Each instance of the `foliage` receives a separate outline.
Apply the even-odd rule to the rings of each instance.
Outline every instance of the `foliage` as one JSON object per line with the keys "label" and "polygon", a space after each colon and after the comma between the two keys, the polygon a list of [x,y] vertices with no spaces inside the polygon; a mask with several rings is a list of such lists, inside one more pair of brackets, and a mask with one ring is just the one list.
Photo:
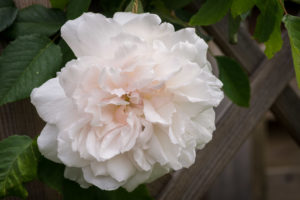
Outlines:
{"label": "foliage", "polygon": [[190,23],[190,24],[194,26],[197,25],[209,25],[213,24],[217,22],[225,16],[227,12],[230,8],[232,1],[233,0],[225,0],[227,1],[221,0],[207,0],[201,7],[195,15],[191,18]]}
{"label": "foliage", "polygon": [[56,9],[52,9],[46,8],[40,5],[33,5],[23,9],[19,12],[15,22],[12,26],[7,32],[8,37],[15,38],[23,35],[38,34],[48,36],[50,36],[57,32],[60,28],[66,21],[64,13],[60,10]]}
{"label": "foliage", "polygon": [[217,56],[216,59],[218,64],[219,70],[219,76],[224,85],[223,88],[225,94],[236,104],[240,106],[248,107],[249,106],[250,96],[250,86],[249,81],[247,75],[240,65],[234,60],[228,57],[222,56]]}
{"label": "foliage", "polygon": [[11,0],[0,0],[0,32],[4,30],[12,24],[15,19],[17,15],[18,10],[17,9],[15,6],[13,1]]}
{"label": "foliage", "polygon": [[67,6],[66,13],[68,19],[74,19],[80,16],[82,13],[87,11],[90,5],[91,1],[92,0],[83,0],[85,1],[79,0],[70,0]]}
{"label": "foliage", "polygon": [[50,0],[50,1],[52,8],[58,8],[64,10],[64,9],[68,3],[70,1],[68,0]]}
{"label": "foliage", "polygon": [[[53,76],[69,61],[75,58],[74,53],[60,36],[60,27],[68,20],[74,19],[90,9],[91,0],[50,0],[52,8],[46,8],[40,5],[33,5],[20,10],[16,8],[13,0],[0,0],[0,26],[1,38],[6,37],[8,44],[0,55],[0,105],[19,100],[28,97],[33,88],[37,87]],[[162,19],[173,24],[178,28],[193,26],[206,26],[215,24],[227,15],[229,19],[229,41],[233,44],[238,43],[238,32],[240,25],[250,13],[255,5],[260,11],[253,36],[258,42],[266,44],[265,54],[270,59],[281,49],[283,42],[281,36],[283,20],[289,36],[296,75],[300,88],[300,18],[284,12],[284,5],[278,0],[210,0],[200,1],[199,9],[192,11],[199,1],[187,0],[113,0],[102,0],[95,9],[105,15],[111,16],[118,11],[124,11],[136,13],[151,12],[158,14]],[[18,196],[25,199],[28,194],[22,184],[37,178],[60,193],[64,199],[106,199],[110,200],[125,199],[151,199],[145,186],[141,186],[131,193],[121,189],[111,192],[103,191],[94,187],[83,189],[77,183],[64,179],[64,166],[50,161],[40,156],[35,141],[26,136],[12,136],[0,142],[0,197],[11,196]],[[245,107],[249,107],[250,97],[250,86],[248,78],[242,66],[232,59],[224,56],[216,57],[224,92],[235,104]],[[214,39],[200,32],[200,27],[196,27],[197,34],[208,39]],[[298,4],[299,0],[292,0]]]}
{"label": "foliage", "polygon": [[11,42],[3,52],[0,58],[0,105],[22,99],[28,97],[32,90],[34,88],[39,86],[47,80],[55,75],[55,74],[61,67],[62,56],[60,47],[54,44],[53,41],[43,36],[35,35],[29,35],[17,38],[15,41]]}
{"label": "foliage", "polygon": [[283,20],[286,27],[288,31],[292,52],[293,59],[296,75],[298,83],[298,87],[300,88],[300,18],[298,17],[293,16],[289,15],[286,15]]}
{"label": "foliage", "polygon": [[0,197],[3,197],[11,195],[18,196],[25,199],[29,194],[23,186],[23,183],[33,180],[37,175],[37,162],[39,155],[36,142],[26,136],[15,135],[1,141],[0,144]]}

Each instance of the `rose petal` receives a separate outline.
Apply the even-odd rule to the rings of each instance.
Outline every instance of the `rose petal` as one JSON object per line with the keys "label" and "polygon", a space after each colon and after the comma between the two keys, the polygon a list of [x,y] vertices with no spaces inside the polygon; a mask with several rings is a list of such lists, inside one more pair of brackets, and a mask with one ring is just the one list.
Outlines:
{"label": "rose petal", "polygon": [[89,166],[87,167],[82,168],[83,173],[84,177],[84,178],[87,182],[96,186],[104,190],[114,190],[121,186],[124,183],[120,182],[119,182],[112,178],[107,176],[95,176],[92,172],[91,168]]}
{"label": "rose petal", "polygon": [[[61,120],[65,118],[64,116],[67,112],[71,112],[72,108],[72,104],[69,99],[66,98],[64,91],[60,85],[58,79],[59,78],[53,78],[44,83],[43,85],[38,88],[36,88],[32,91],[31,96],[31,103],[35,106],[40,117],[45,121],[51,124],[54,124]],[[61,112],[61,110],[63,110],[66,112]]]}
{"label": "rose petal", "polygon": [[85,13],[77,19],[67,21],[61,28],[61,36],[67,43],[71,48],[77,57],[88,56],[104,57],[108,53],[107,49],[110,45],[106,42],[109,42],[109,38],[114,36],[118,34],[121,30],[120,25],[113,21],[114,20],[109,19],[104,16],[100,14],[89,13]]}
{"label": "rose petal", "polygon": [[118,156],[117,156],[107,161],[107,170],[110,175],[115,179],[120,182],[125,181],[134,174],[136,170],[135,168],[129,160],[127,156],[123,154]]}
{"label": "rose petal", "polygon": [[51,160],[54,162],[61,163],[57,156],[57,140],[58,130],[56,126],[47,123],[45,127],[43,129],[40,135],[37,140],[39,150],[43,156],[50,160]]}

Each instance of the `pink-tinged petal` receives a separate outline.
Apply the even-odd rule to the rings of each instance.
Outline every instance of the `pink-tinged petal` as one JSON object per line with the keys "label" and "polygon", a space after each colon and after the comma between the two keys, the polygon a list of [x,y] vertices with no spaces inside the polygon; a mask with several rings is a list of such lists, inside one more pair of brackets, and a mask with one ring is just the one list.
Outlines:
{"label": "pink-tinged petal", "polygon": [[115,22],[111,19],[109,19],[104,16],[100,14],[89,13],[85,13],[77,19],[67,21],[67,23],[62,26],[61,31],[61,36],[67,43],[71,48],[77,57],[88,56],[97,56],[104,57],[107,53],[107,49],[109,45],[110,38],[118,34],[121,30],[120,25]]}
{"label": "pink-tinged petal", "polygon": [[145,170],[143,171],[147,171],[151,170],[152,166],[152,164],[146,160],[146,156],[144,152],[144,151],[139,148],[135,148],[137,149],[134,149],[132,155],[133,153],[133,158],[136,163],[140,169]]}
{"label": "pink-tinged petal", "polygon": [[93,161],[92,163],[91,161],[90,167],[94,176],[105,176],[109,175],[108,172],[107,166],[107,162],[101,162]]}
{"label": "pink-tinged petal", "polygon": [[154,134],[149,142],[149,147],[146,151],[149,156],[150,156],[157,162],[161,165],[163,166],[167,164],[168,162],[168,158],[163,148],[163,144],[160,142],[158,137]]}
{"label": "pink-tinged petal", "polygon": [[136,170],[135,168],[129,159],[126,154],[121,154],[107,161],[107,170],[111,177],[112,177],[119,182],[125,181],[134,174]]}
{"label": "pink-tinged petal", "polygon": [[50,160],[55,161],[53,162],[61,163],[57,156],[57,140],[58,130],[56,126],[47,123],[45,127],[43,129],[40,135],[37,140],[39,150],[43,156]]}
{"label": "pink-tinged petal", "polygon": [[182,167],[188,168],[195,162],[196,154],[195,146],[193,145],[188,145],[188,147],[182,150],[178,159],[178,160],[182,165]]}
{"label": "pink-tinged petal", "polygon": [[65,131],[60,132],[58,136],[58,157],[66,166],[73,167],[83,167],[87,165],[88,165],[89,161],[84,159],[81,157],[79,152],[73,150],[72,146],[72,142],[73,142],[69,135],[68,130],[63,130]]}
{"label": "pink-tinged petal", "polygon": [[121,142],[119,138],[122,130],[122,128],[118,127],[114,127],[114,128],[105,132],[105,135],[102,140],[99,152],[99,157],[105,160],[109,159],[115,156],[121,152]]}
{"label": "pink-tinged petal", "polygon": [[[88,77],[90,82],[88,82],[90,83],[85,85],[84,89],[93,89],[88,86],[94,86],[94,88],[97,84],[98,77],[100,73],[100,70],[102,66],[101,62],[98,58],[94,57],[82,57],[75,60],[68,62],[58,75],[59,79],[59,82],[62,88],[64,89],[65,93],[68,97],[72,97],[73,92],[82,84],[80,83],[87,79],[85,77]],[[97,66],[98,67],[93,67],[93,66]],[[85,76],[81,75],[86,74]]]}
{"label": "pink-tinged petal", "polygon": [[32,91],[31,96],[31,101],[34,106],[35,106],[40,117],[45,121],[51,124],[55,124],[59,121],[63,119],[64,119],[64,115],[68,112],[72,112],[72,104],[70,100],[66,98],[64,91],[60,85],[58,79],[59,78],[53,78],[44,83],[43,85],[38,88],[36,88]]}
{"label": "pink-tinged petal", "polygon": [[201,79],[197,78],[198,79],[195,79],[188,85],[180,87],[175,90],[174,89],[174,94],[176,94],[180,96],[185,98],[192,103],[199,102],[203,103],[203,106],[208,108],[213,106],[217,106],[223,98],[224,97],[223,92],[219,90],[220,86],[221,86],[221,82],[216,79],[215,82],[207,82]]}
{"label": "pink-tinged petal", "polygon": [[170,140],[168,136],[168,129],[165,128],[160,126],[154,126],[154,131],[157,138],[160,143],[166,159],[168,166],[169,166],[175,170],[181,169],[182,168],[182,164],[178,161],[178,156],[179,158],[180,154],[182,147],[178,146],[180,145],[173,144]]}
{"label": "pink-tinged petal", "polygon": [[96,186],[100,188],[100,189],[107,190],[114,190],[120,187],[120,186],[125,183],[119,182],[111,177],[107,176],[95,176],[92,171],[90,167],[91,166],[89,166],[82,168],[83,173],[84,177],[84,178],[87,182]]}
{"label": "pink-tinged petal", "polygon": [[146,100],[145,98],[143,102],[144,106],[144,112],[146,120],[153,123],[158,123],[167,125],[171,123],[171,119],[173,114],[176,110],[176,109],[173,103],[169,101],[169,98],[167,97],[154,96],[151,100]]}
{"label": "pink-tinged petal", "polygon": [[134,176],[129,179],[122,187],[124,187],[127,191],[131,192],[139,185],[145,182],[146,182],[149,177],[151,173],[151,171],[137,171]]}
{"label": "pink-tinged petal", "polygon": [[179,56],[190,61],[190,62],[194,62],[198,64],[201,68],[202,67],[207,63],[206,54],[208,47],[208,46],[202,39],[198,38],[194,43],[191,43],[187,41],[184,41],[180,42],[173,46],[171,50],[173,55],[178,56]]}

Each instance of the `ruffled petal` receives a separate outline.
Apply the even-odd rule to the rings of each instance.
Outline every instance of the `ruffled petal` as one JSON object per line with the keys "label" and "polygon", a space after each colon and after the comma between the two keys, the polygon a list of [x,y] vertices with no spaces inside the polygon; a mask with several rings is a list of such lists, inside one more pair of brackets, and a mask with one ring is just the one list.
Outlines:
{"label": "ruffled petal", "polygon": [[65,131],[60,132],[58,136],[58,158],[66,165],[70,167],[83,167],[87,165],[88,165],[89,161],[82,158],[79,153],[73,150],[72,145],[72,139],[71,139],[67,130],[63,130]]}

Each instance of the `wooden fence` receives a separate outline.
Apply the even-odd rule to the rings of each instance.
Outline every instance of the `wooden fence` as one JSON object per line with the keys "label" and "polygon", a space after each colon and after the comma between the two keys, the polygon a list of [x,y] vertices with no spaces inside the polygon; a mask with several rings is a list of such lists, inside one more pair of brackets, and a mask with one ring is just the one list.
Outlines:
{"label": "wooden fence", "polygon": [[[287,34],[283,33],[284,44],[282,50],[274,56],[272,60],[267,60],[262,51],[246,30],[242,27],[239,32],[239,41],[237,45],[232,45],[228,43],[227,34],[227,20],[225,19],[215,25],[204,28],[208,33],[213,36],[215,42],[225,55],[232,57],[239,61],[248,73],[250,77],[251,85],[251,102],[249,108],[242,108],[235,105],[225,98],[221,104],[216,110],[216,119],[217,129],[214,134],[213,140],[202,150],[197,152],[196,162],[192,167],[169,174],[148,185],[149,190],[155,199],[162,200],[194,200],[202,197],[248,137],[252,130],[258,123],[266,112],[271,109],[276,116],[284,123],[288,126],[293,137],[300,145],[300,107],[299,98],[294,89],[289,83],[294,76],[292,59]],[[12,134],[22,134],[27,133],[31,136],[35,136],[39,134],[42,129],[44,124],[38,116],[34,108],[30,103],[28,99],[8,104],[0,107],[0,138],[4,138]],[[55,192],[37,182],[28,185],[30,195],[29,199],[37,200],[46,199],[57,199],[59,198]],[[49,0],[15,0],[16,4],[19,8],[25,7],[34,3],[37,3],[49,6]]]}

